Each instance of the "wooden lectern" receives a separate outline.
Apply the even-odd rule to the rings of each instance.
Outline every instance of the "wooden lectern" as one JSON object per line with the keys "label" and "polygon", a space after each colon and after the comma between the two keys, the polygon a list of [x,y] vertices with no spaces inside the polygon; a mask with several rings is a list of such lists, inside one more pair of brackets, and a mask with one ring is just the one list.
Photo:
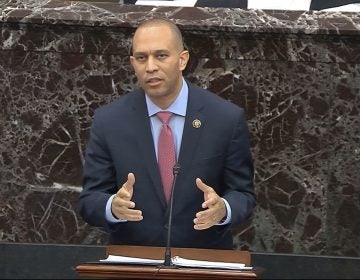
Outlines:
{"label": "wooden lectern", "polygon": [[[173,268],[159,266],[124,264],[106,264],[98,262],[92,263],[84,263],[77,266],[76,270],[79,276],[99,278],[137,279],[229,279],[255,279],[260,277],[263,269],[256,269],[249,271],[245,271],[225,269],[177,267]],[[243,263],[247,266],[251,266],[251,257],[249,251],[223,250],[202,249],[188,248],[171,248],[172,256],[179,256],[183,258],[198,260]],[[120,245],[111,245],[106,248],[106,255],[117,255],[153,259],[164,259],[165,248],[161,247],[126,246]]]}

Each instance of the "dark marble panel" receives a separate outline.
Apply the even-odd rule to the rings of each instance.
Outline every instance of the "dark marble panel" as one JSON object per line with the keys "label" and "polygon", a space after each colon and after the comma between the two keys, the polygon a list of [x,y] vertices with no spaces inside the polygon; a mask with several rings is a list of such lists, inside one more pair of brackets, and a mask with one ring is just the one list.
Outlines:
{"label": "dark marble panel", "polygon": [[182,30],[191,54],[190,64],[185,74],[188,79],[245,108],[248,119],[256,171],[256,187],[258,206],[254,215],[248,222],[234,231],[235,247],[258,252],[270,252],[356,256],[360,256],[359,237],[360,181],[359,170],[360,50],[359,13],[300,12],[229,9],[123,6],[110,3],[95,3],[56,1],[25,1],[12,0],[0,5],[0,191],[0,240],[13,242],[105,244],[106,236],[101,232],[84,224],[76,212],[76,198],[81,189],[83,154],[94,109],[135,87],[136,80],[128,61],[131,34],[140,20],[155,15],[166,16],[178,23]]}
{"label": "dark marble panel", "polygon": [[[61,241],[67,243],[103,243],[105,239],[94,229],[90,230],[78,217],[75,204],[81,187],[81,178],[84,148],[93,110],[100,105],[112,99],[115,94],[112,77],[108,74],[111,58],[103,58],[96,55],[78,55],[49,52],[45,53],[15,51],[10,53],[0,53],[0,59],[3,71],[0,76],[3,84],[2,93],[0,97],[2,108],[2,126],[1,157],[2,161],[1,172],[1,196],[7,199],[2,199],[2,239],[9,241],[47,242],[54,243]],[[109,62],[103,64],[104,60]]]}
{"label": "dark marble panel", "polygon": [[102,259],[106,256],[106,248],[102,246],[81,246],[71,245],[49,244],[33,244],[11,243],[0,243],[0,279],[82,279],[77,275],[76,266],[85,262],[95,261]]}
{"label": "dark marble panel", "polygon": [[[285,34],[265,33],[222,32],[212,31],[210,35],[199,31],[192,31],[184,30],[183,33],[192,55],[196,57],[210,57],[222,59],[251,60],[295,61],[308,62],[324,62],[331,63],[348,61],[359,62],[360,56],[356,50],[360,40],[356,37],[348,37],[344,36],[340,41],[338,36],[330,35]],[[345,45],[343,40],[347,40]]]}
{"label": "dark marble panel", "polygon": [[344,257],[322,256],[297,255],[295,254],[275,254],[253,253],[251,255],[253,267],[254,266],[266,268],[262,276],[263,279],[358,279],[360,276],[360,271],[359,258]]}
{"label": "dark marble panel", "polygon": [[360,68],[359,64],[348,63],[348,64],[341,63],[333,67],[332,72],[332,76],[334,80],[335,86],[332,103],[332,111],[330,117],[329,125],[331,144],[329,148],[329,178],[327,198],[332,203],[328,205],[327,212],[330,218],[327,222],[327,230],[328,242],[332,252],[336,252],[337,255],[358,256],[360,245],[360,221],[359,217],[360,209],[360,116]]}

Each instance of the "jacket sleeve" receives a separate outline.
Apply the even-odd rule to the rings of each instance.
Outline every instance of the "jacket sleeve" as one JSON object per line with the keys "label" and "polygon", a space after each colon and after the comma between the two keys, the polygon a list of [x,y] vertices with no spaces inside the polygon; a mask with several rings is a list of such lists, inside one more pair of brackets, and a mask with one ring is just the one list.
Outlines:
{"label": "jacket sleeve", "polygon": [[111,156],[107,146],[107,142],[103,132],[105,124],[100,115],[96,112],[91,126],[89,139],[85,153],[85,161],[83,171],[83,189],[79,197],[78,204],[79,212],[83,219],[90,225],[105,228],[109,227],[105,217],[105,212],[106,204],[111,195],[117,192],[115,170]]}
{"label": "jacket sleeve", "polygon": [[239,116],[235,126],[233,132],[228,148],[225,161],[224,176],[224,182],[226,185],[226,190],[223,196],[229,203],[232,217],[230,226],[235,226],[245,221],[253,212],[256,202],[254,188],[254,170],[250,147],[248,126],[246,122],[244,110],[240,110]]}

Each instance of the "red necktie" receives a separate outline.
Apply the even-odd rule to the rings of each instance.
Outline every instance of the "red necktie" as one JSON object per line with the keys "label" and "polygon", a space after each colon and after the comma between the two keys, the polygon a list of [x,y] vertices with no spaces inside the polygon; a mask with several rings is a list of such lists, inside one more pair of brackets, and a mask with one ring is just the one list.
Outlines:
{"label": "red necktie", "polygon": [[161,121],[163,125],[159,136],[158,143],[158,162],[165,196],[167,203],[169,200],[171,195],[173,180],[173,168],[175,164],[176,160],[175,147],[173,135],[170,127],[168,124],[171,117],[172,113],[167,111],[157,112],[157,116]]}

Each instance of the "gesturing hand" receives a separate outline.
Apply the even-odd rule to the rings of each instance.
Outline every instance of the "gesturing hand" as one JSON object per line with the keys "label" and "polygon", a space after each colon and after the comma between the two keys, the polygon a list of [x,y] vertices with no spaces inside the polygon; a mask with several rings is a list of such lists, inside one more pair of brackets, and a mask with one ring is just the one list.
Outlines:
{"label": "gesturing hand", "polygon": [[203,183],[200,178],[196,178],[196,183],[197,187],[204,193],[204,201],[202,204],[203,211],[196,213],[196,217],[194,220],[194,229],[198,230],[202,230],[207,229],[218,223],[225,217],[227,213],[225,204],[221,197],[217,195],[213,188]]}
{"label": "gesturing hand", "polygon": [[143,220],[142,211],[133,209],[135,208],[135,202],[131,201],[133,194],[133,189],[135,181],[135,177],[133,173],[129,173],[127,180],[118,191],[113,198],[111,206],[111,210],[113,215],[119,219],[130,221],[138,221]]}

